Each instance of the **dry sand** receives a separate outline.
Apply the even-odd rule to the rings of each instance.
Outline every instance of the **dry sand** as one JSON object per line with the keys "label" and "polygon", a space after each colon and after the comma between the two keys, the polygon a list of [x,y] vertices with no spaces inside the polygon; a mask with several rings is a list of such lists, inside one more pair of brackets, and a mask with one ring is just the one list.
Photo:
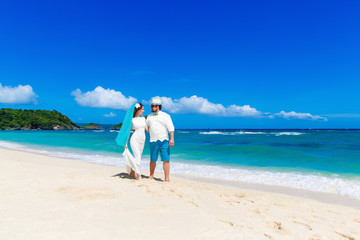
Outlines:
{"label": "dry sand", "polygon": [[[351,207],[327,203],[288,195],[195,181],[172,177],[170,184],[163,182],[159,179],[155,180],[144,179],[140,181],[129,179],[122,168],[78,161],[0,148],[0,240],[24,239],[28,240],[79,239],[89,240],[94,239],[155,239],[159,240],[174,239],[336,239],[360,239],[360,210]],[[162,174],[157,172],[157,177],[162,178]],[[157,170],[162,170],[160,164]]]}

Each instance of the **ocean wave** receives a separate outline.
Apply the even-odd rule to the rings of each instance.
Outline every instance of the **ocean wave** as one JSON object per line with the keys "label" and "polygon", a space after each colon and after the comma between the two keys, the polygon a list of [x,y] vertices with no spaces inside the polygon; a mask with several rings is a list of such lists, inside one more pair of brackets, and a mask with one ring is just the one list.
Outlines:
{"label": "ocean wave", "polygon": [[259,134],[266,134],[266,132],[256,132],[242,131],[230,132],[214,131],[210,131],[206,132],[199,132],[199,134],[208,135],[236,135],[249,134],[249,135],[256,134],[254,135]]}
{"label": "ocean wave", "polygon": [[[237,168],[230,168],[213,165],[203,165],[197,164],[176,162],[181,160],[176,158],[181,156],[172,155],[174,160],[171,167],[172,173],[197,177],[207,178],[231,181],[236,181],[293,188],[309,190],[316,192],[332,193],[356,199],[360,199],[360,178],[348,179],[340,177],[336,175],[330,177],[317,174],[309,174],[290,172],[282,172]],[[51,156],[84,161],[93,163],[125,167],[121,154],[116,155],[94,154],[87,154],[71,152],[64,152],[58,151],[37,149],[19,144],[0,141],[0,146],[11,149],[19,149],[23,151],[31,152]],[[149,155],[144,155],[140,168],[143,170],[148,170]]]}
{"label": "ocean wave", "polygon": [[199,132],[199,134],[206,135],[263,135],[265,134],[278,136],[282,136],[286,135],[287,136],[296,136],[305,134],[306,133],[296,132],[264,132],[246,131],[227,132],[223,131],[209,131],[205,132]]}
{"label": "ocean wave", "polygon": [[190,131],[182,131],[180,130],[179,132],[179,130],[175,132],[180,133],[190,133]]}
{"label": "ocean wave", "polygon": [[2,147],[10,149],[20,149],[26,147],[20,144],[9,142],[4,141],[0,141],[0,147]]}
{"label": "ocean wave", "polygon": [[119,166],[121,166],[126,167],[122,158],[122,154],[119,154],[119,156],[110,155],[94,154],[88,154],[72,152],[67,152],[63,151],[39,149],[15,143],[11,143],[2,141],[0,141],[0,147],[2,147],[10,149],[18,150],[45,155],[53,157],[67,158],[68,159],[79,160],[96,163],[110,165]]}
{"label": "ocean wave", "polygon": [[275,134],[277,136],[284,136],[282,135],[291,136],[296,136],[305,134],[306,133],[296,132],[275,132],[277,133],[272,133]]}
{"label": "ocean wave", "polygon": [[288,187],[290,188],[303,189],[317,192],[332,193],[356,199],[360,199],[360,178],[356,179],[346,179],[338,176],[330,177],[313,174],[306,174],[290,172],[278,172],[259,170],[252,170],[236,168],[228,168],[220,166],[201,165],[178,163],[172,163],[172,172],[181,175],[185,174],[190,176],[215,179],[232,181],[236,181],[268,185]]}

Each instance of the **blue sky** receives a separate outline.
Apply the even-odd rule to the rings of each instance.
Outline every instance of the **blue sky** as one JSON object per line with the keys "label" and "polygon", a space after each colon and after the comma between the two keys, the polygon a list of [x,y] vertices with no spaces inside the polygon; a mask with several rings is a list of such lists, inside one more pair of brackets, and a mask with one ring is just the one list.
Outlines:
{"label": "blue sky", "polygon": [[[360,128],[360,27],[360,1],[38,1],[8,1],[0,4],[0,107],[47,109],[55,109],[65,114],[76,122],[116,123],[122,121],[130,96],[141,102],[156,96],[165,97],[167,104],[164,111],[171,112],[176,128]],[[104,117],[112,112],[115,117]],[[151,111],[146,104],[146,112]]]}

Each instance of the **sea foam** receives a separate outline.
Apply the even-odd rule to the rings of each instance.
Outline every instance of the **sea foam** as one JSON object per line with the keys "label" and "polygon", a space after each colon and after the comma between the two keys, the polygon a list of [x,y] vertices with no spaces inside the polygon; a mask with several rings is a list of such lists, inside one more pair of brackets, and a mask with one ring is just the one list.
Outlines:
{"label": "sea foam", "polygon": [[199,132],[199,134],[206,135],[234,135],[251,134],[266,134],[266,132],[256,132],[240,131],[232,132],[228,131],[230,132],[214,131],[210,131],[206,132]]}
{"label": "sea foam", "polygon": [[358,199],[360,199],[360,178],[356,179],[346,179],[335,175],[330,177],[317,174],[309,174],[290,172],[281,172],[236,168],[228,168],[220,166],[201,165],[178,163],[172,163],[172,173],[191,175],[189,176],[217,179],[221,180],[236,181],[260,184],[289,187],[290,188],[303,189],[318,192],[331,193]]}
{"label": "sea foam", "polygon": [[[360,178],[348,179],[340,177],[336,175],[330,176],[325,176],[318,174],[310,174],[291,172],[280,172],[264,170],[237,168],[233,168],[211,165],[204,165],[189,163],[182,163],[180,159],[175,159],[177,155],[173,155],[173,160],[171,164],[171,172],[180,175],[215,179],[233,181],[261,184],[309,190],[316,192],[332,193],[356,199],[360,199]],[[23,151],[31,152],[51,156],[72,159],[101,164],[125,167],[121,154],[117,155],[88,154],[38,149],[14,143],[0,141],[0,146],[11,149],[19,149]],[[148,169],[149,156],[144,155],[140,167],[143,171]]]}
{"label": "sea foam", "polygon": [[291,136],[296,136],[305,134],[306,133],[298,132],[267,132],[249,131],[226,131],[228,132],[220,131],[206,131],[208,132],[202,131],[204,132],[199,132],[199,134],[206,135],[246,135],[259,135],[257,134],[265,135],[263,134],[267,135],[284,136],[282,135]]}

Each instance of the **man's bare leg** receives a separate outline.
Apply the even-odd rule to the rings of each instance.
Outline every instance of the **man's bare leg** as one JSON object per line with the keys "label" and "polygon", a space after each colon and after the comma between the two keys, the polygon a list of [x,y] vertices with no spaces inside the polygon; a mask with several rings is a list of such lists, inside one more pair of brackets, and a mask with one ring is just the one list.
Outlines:
{"label": "man's bare leg", "polygon": [[163,166],[165,177],[165,181],[168,182],[170,181],[169,177],[170,171],[170,162],[168,161],[163,161]]}
{"label": "man's bare leg", "polygon": [[154,174],[156,166],[156,162],[150,162],[150,174],[149,179],[153,179],[154,178]]}

